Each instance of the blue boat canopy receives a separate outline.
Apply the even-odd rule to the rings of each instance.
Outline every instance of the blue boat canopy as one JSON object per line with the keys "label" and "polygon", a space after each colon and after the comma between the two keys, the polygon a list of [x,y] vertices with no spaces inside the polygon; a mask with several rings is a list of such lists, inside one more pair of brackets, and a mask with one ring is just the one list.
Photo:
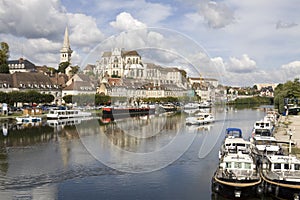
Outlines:
{"label": "blue boat canopy", "polygon": [[242,130],[239,128],[227,128],[226,131],[226,136],[224,137],[238,138],[242,138]]}

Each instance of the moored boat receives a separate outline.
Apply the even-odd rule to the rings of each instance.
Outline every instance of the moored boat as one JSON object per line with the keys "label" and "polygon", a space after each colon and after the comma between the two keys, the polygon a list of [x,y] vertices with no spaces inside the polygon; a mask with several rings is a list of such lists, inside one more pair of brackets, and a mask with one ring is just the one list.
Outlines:
{"label": "moored boat", "polygon": [[89,112],[84,112],[80,110],[50,110],[48,114],[47,115],[47,119],[59,119],[74,118],[90,117],[91,115],[91,113]]}
{"label": "moored boat", "polygon": [[186,120],[186,124],[189,125],[197,125],[211,123],[215,121],[214,116],[210,113],[199,113],[195,114],[195,116],[187,117]]}
{"label": "moored boat", "polygon": [[225,155],[229,153],[233,153],[235,154],[239,152],[241,152],[244,154],[250,154],[250,142],[245,140],[242,138],[226,138],[223,143],[220,149],[219,154],[219,159],[220,159]]}
{"label": "moored boat", "polygon": [[259,195],[261,195],[263,191],[261,185],[261,178],[259,174],[255,163],[253,159],[250,154],[244,154],[241,152],[234,154],[226,154],[221,158],[218,169],[216,171],[212,179],[212,191],[227,197],[239,198],[252,197]]}
{"label": "moored boat", "polygon": [[262,177],[264,186],[266,193],[277,198],[282,199],[291,199],[298,200],[300,197],[300,160],[294,156],[290,155],[271,155],[266,157],[263,159],[261,175]]}
{"label": "moored boat", "polygon": [[225,138],[242,138],[242,130],[240,128],[236,128],[230,127],[226,129],[225,134]]}
{"label": "moored boat", "polygon": [[102,109],[102,113],[104,117],[108,117],[116,115],[126,115],[130,116],[138,114],[154,114],[155,112],[155,107],[103,107]]}

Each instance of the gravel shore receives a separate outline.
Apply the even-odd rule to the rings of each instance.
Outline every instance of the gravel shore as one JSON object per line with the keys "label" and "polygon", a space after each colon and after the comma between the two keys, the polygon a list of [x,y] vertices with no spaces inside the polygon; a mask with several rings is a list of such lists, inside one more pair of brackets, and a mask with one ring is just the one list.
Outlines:
{"label": "gravel shore", "polygon": [[292,134],[292,140],[296,147],[300,149],[300,115],[292,115],[288,116],[280,116],[279,121],[277,125],[275,130],[274,135],[277,140],[284,141],[289,141],[289,133],[291,130]]}

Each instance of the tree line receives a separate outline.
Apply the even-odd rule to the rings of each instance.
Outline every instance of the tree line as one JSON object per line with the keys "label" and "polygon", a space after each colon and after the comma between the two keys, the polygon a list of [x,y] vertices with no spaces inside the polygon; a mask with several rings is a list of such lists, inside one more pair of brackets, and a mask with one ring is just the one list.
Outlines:
{"label": "tree line", "polygon": [[[286,83],[277,85],[274,92],[274,105],[277,110],[281,113],[283,113],[285,104],[290,103],[292,103],[297,104],[300,97],[300,85],[299,78],[297,78],[293,80],[295,81],[287,81]],[[285,99],[289,100],[289,102],[285,101]]]}
{"label": "tree line", "polygon": [[15,91],[7,93],[5,92],[0,92],[0,103],[6,103],[11,106],[16,106],[18,102],[19,103],[27,103],[31,104],[36,103],[36,104],[45,103],[49,103],[53,102],[55,98],[54,97],[52,94],[42,94],[36,91],[32,90],[24,92]]}

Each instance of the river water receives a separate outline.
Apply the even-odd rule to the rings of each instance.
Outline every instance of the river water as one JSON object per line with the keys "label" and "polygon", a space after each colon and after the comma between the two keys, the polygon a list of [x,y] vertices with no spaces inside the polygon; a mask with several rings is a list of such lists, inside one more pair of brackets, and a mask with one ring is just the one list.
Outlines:
{"label": "river water", "polygon": [[253,124],[256,120],[262,119],[265,114],[265,109],[261,107],[237,109],[232,107],[218,107],[211,110],[217,120],[213,124],[202,126],[186,126],[184,122],[186,117],[191,115],[187,113],[177,114],[166,114],[115,119],[114,122],[107,123],[96,116],[92,119],[82,121],[78,125],[51,126],[45,121],[38,124],[17,124],[11,120],[1,120],[0,153],[0,199],[124,199],[128,200],[137,199],[211,199],[211,179],[218,165],[218,151],[224,138],[224,132],[227,127],[238,127],[242,129],[244,139],[249,138]]}

